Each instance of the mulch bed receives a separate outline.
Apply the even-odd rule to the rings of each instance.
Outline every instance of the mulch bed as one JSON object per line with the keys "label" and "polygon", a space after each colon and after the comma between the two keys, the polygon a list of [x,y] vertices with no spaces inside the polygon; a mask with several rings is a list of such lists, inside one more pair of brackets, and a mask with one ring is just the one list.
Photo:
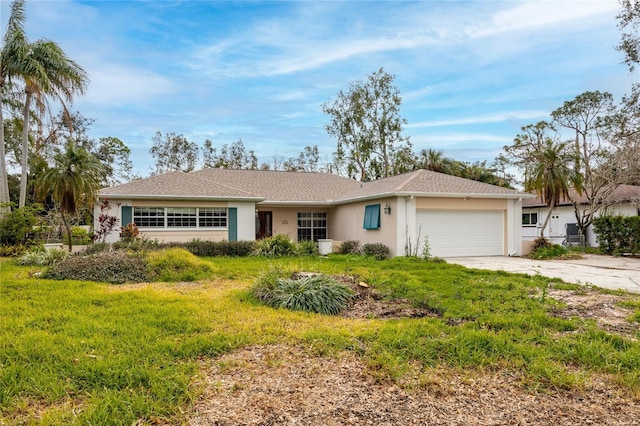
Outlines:
{"label": "mulch bed", "polygon": [[379,383],[355,354],[347,353],[337,358],[319,357],[300,347],[277,345],[248,347],[202,363],[202,379],[206,390],[193,409],[189,422],[190,426],[219,425],[306,425],[310,426],[369,425],[640,425],[640,402],[625,395],[605,379],[592,383],[582,391],[557,391],[550,393],[528,391],[522,387],[517,376],[500,372],[468,373],[434,370],[429,376],[428,383],[409,391],[389,383]]}

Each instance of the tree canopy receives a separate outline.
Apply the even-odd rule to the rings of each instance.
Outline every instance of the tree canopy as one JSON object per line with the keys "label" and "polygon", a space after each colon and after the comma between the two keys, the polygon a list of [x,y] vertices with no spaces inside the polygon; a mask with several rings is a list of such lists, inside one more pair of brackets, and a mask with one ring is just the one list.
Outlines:
{"label": "tree canopy", "polygon": [[399,90],[393,83],[395,77],[381,69],[368,76],[366,81],[355,81],[351,83],[348,92],[340,91],[334,101],[323,104],[323,112],[329,116],[330,121],[325,127],[328,133],[337,140],[337,148],[334,155],[337,164],[346,166],[346,175],[365,181],[386,177],[407,171],[405,167],[411,152],[411,145],[408,137],[403,135],[403,126],[407,122],[400,114],[401,99]]}

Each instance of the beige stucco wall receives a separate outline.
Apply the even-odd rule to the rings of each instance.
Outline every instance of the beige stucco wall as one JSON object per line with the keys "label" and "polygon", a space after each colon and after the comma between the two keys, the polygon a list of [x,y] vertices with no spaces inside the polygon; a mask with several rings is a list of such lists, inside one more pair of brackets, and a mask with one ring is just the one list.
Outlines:
{"label": "beige stucco wall", "polygon": [[156,240],[161,243],[166,242],[186,242],[197,239],[212,241],[220,241],[228,239],[228,229],[203,231],[199,230],[179,230],[171,229],[169,230],[146,230],[139,232],[142,236],[151,240]]}
{"label": "beige stucco wall", "polygon": [[[119,238],[120,226],[122,226],[122,206],[141,207],[219,207],[223,208],[236,207],[238,215],[238,240],[253,240],[255,236],[255,204],[251,202],[200,201],[174,200],[134,200],[109,198],[111,208],[108,214],[116,216],[118,222],[113,232],[107,236],[106,242],[116,242]],[[161,242],[186,242],[196,238],[214,241],[228,240],[228,228],[221,229],[208,229],[204,230],[196,229],[151,229],[147,230],[141,229],[141,235],[149,239]],[[100,214],[99,206],[95,205],[94,212],[96,222],[93,226],[98,227],[97,219]]]}
{"label": "beige stucco wall", "polygon": [[508,205],[508,200],[494,199],[483,199],[471,198],[467,199],[459,198],[416,198],[416,209],[439,209],[474,210],[506,210]]}
{"label": "beige stucco wall", "polygon": [[[401,254],[397,252],[396,245],[396,231],[397,227],[396,223],[398,215],[396,202],[396,198],[388,198],[378,200],[354,203],[345,205],[336,206],[332,222],[333,226],[330,238],[337,241],[356,240],[361,242],[361,244],[374,243],[382,243],[388,246],[394,256]],[[363,229],[365,205],[380,204],[380,229],[374,230],[369,230]],[[389,203],[391,210],[391,214],[384,214],[385,203]]]}
{"label": "beige stucco wall", "polygon": [[272,235],[277,235],[279,234],[288,235],[292,240],[297,241],[297,216],[298,212],[322,212],[327,213],[327,232],[328,238],[332,238],[332,233],[335,217],[333,213],[334,208],[330,207],[308,207],[304,206],[286,207],[263,205],[257,205],[257,211],[268,211],[272,212]]}

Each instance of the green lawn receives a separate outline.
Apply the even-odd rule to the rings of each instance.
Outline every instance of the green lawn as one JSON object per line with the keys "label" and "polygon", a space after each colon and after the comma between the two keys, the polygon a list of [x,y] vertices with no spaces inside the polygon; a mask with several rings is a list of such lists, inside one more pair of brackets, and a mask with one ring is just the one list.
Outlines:
{"label": "green lawn", "polygon": [[[42,268],[16,266],[11,259],[0,259],[0,424],[38,424],[129,425],[139,421],[151,423],[156,419],[180,424],[199,391],[195,378],[200,357],[213,357],[245,345],[279,342],[305,345],[326,356],[345,350],[359,353],[379,379],[408,383],[407,378],[435,366],[454,369],[484,369],[520,371],[524,386],[551,389],[580,387],[593,375],[603,373],[636,397],[640,396],[640,344],[637,340],[603,332],[591,321],[555,318],[549,312],[557,302],[546,296],[546,289],[553,285],[572,287],[546,278],[465,269],[459,266],[402,258],[380,261],[358,257],[334,256],[327,258],[241,259],[209,258],[215,273],[209,280],[193,283],[114,285],[90,282],[45,280],[37,277]],[[399,320],[353,319],[271,309],[256,302],[248,292],[255,276],[274,265],[290,269],[356,275],[390,298],[403,298],[440,316]],[[640,319],[640,302],[627,301]]]}

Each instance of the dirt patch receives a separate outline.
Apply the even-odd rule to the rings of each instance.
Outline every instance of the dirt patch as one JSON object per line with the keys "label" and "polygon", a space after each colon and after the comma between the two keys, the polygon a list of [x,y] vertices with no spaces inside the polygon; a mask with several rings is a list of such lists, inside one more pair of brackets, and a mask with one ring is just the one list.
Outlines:
{"label": "dirt patch", "polygon": [[318,357],[299,347],[277,346],[249,347],[202,363],[204,394],[194,408],[189,422],[190,426],[263,425],[305,425],[309,426],[370,425],[580,425],[588,424],[640,425],[640,401],[628,397],[605,380],[597,380],[579,392],[531,393],[522,387],[517,376],[503,373],[459,373],[435,370],[423,380],[423,385],[410,391],[388,383],[380,383],[368,373],[368,368],[355,354],[346,353],[337,358]]}
{"label": "dirt patch", "polygon": [[[364,318],[387,319],[431,317],[437,317],[442,315],[438,312],[428,309],[416,308],[407,299],[387,299],[379,292],[361,280],[357,276],[349,275],[332,275],[331,278],[351,288],[355,294],[347,307],[339,316],[350,318]],[[292,279],[299,279],[303,277],[321,275],[310,272],[301,272],[293,275]]]}
{"label": "dirt patch", "polygon": [[576,290],[549,289],[546,295],[560,302],[565,306],[553,308],[552,315],[563,318],[578,318],[590,320],[594,320],[598,326],[607,331],[635,340],[637,334],[640,330],[640,323],[626,320],[635,312],[619,305],[622,301],[629,300],[631,296],[612,294],[604,294],[586,286]]}

